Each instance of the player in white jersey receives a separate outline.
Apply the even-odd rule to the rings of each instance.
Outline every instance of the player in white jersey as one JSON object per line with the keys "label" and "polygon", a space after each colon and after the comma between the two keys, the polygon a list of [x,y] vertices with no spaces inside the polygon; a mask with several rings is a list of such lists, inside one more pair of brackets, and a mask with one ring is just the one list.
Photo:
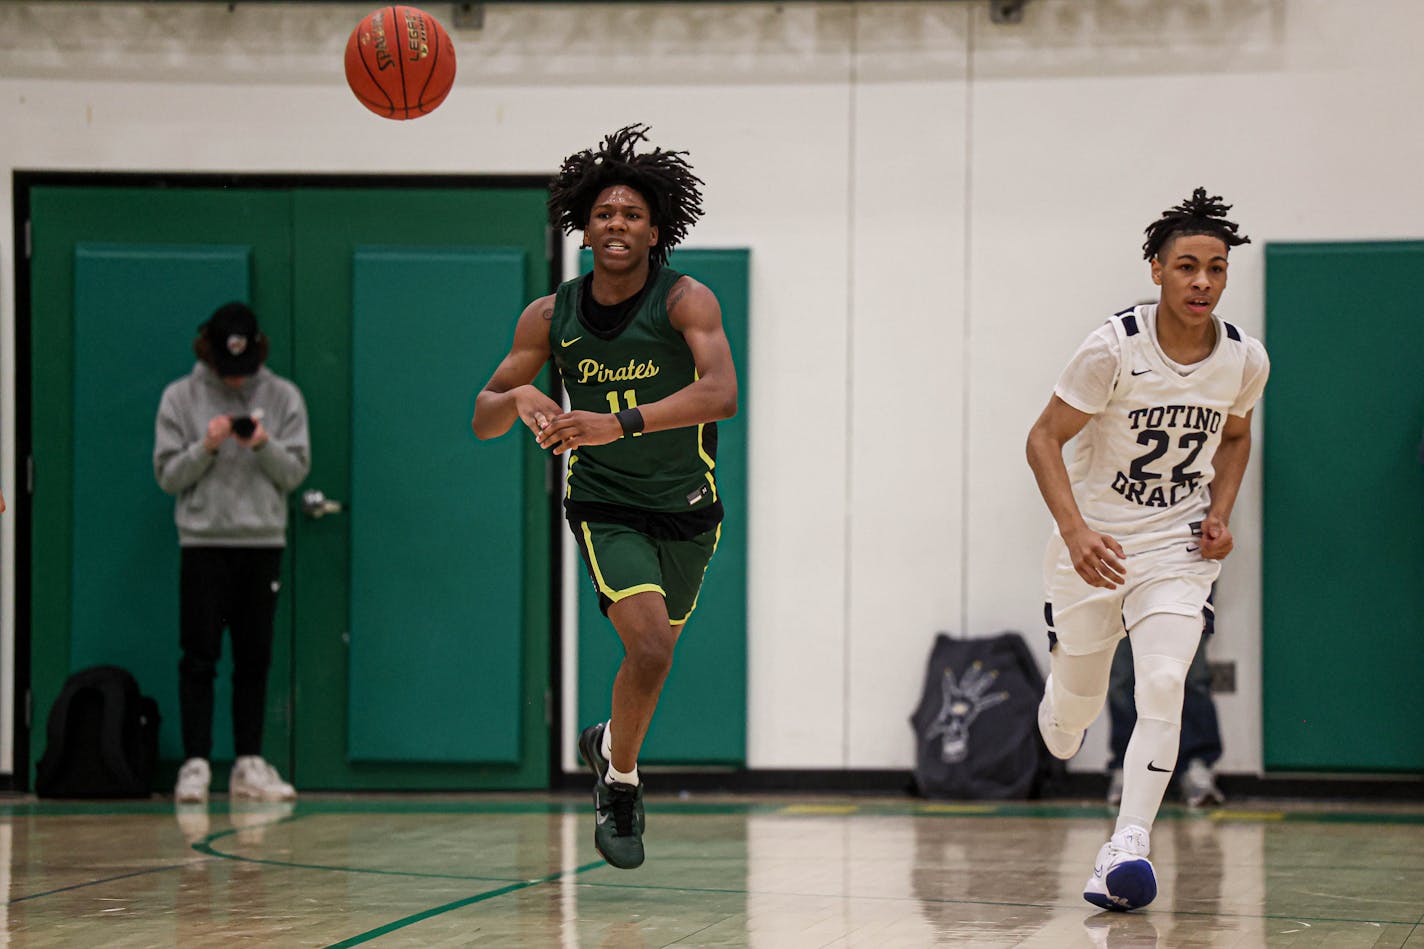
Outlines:
{"label": "player in white jersey", "polygon": [[[1266,384],[1270,366],[1263,346],[1213,312],[1226,284],[1229,249],[1249,241],[1225,215],[1230,207],[1201,188],[1148,227],[1143,247],[1154,283],[1161,287],[1159,302],[1122,310],[1089,335],[1067,366],[1027,440],[1028,461],[1056,524],[1044,562],[1051,669],[1039,711],[1039,728],[1048,749],[1059,758],[1071,758],[1104,703],[1115,646],[1123,635],[1132,636],[1138,717],[1125,757],[1123,794],[1115,832],[1102,849],[1083,893],[1086,900],[1105,909],[1128,910],[1144,906],[1156,896],[1155,873],[1149,860],[1149,836],[1177,757],[1185,676],[1201,638],[1203,606],[1233,541],[1228,524],[1249,455],[1251,413]],[[1076,436],[1075,458],[1065,466],[1064,446]]]}

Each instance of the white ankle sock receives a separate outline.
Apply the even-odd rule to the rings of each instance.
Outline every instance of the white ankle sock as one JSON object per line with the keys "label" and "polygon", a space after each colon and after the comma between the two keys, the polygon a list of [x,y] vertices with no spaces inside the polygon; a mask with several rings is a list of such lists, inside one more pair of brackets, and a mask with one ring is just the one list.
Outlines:
{"label": "white ankle sock", "polygon": [[607,760],[611,760],[611,720],[606,723],[602,734],[601,745],[601,754]]}
{"label": "white ankle sock", "polygon": [[619,772],[610,762],[610,764],[605,776],[605,781],[610,784],[615,782],[635,786],[639,784],[638,770],[636,766],[629,773]]}

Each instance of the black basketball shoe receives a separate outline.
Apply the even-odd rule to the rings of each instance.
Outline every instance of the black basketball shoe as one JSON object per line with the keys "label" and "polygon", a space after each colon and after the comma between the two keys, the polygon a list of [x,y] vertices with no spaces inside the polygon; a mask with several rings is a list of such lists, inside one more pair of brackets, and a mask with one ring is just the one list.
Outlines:
{"label": "black basketball shoe", "polygon": [[645,825],[642,782],[636,786],[605,780],[609,762],[600,752],[605,724],[599,723],[585,729],[580,735],[579,746],[582,757],[595,773],[594,795],[596,823],[594,840],[596,849],[611,866],[624,869],[634,869],[644,862],[642,836]]}

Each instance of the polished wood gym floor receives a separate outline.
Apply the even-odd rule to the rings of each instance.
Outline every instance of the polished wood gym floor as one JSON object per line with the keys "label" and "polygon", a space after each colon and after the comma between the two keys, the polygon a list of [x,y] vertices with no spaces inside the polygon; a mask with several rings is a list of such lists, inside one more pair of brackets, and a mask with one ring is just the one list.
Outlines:
{"label": "polished wood gym floor", "polygon": [[0,920],[0,945],[23,947],[447,946],[532,947],[925,947],[1424,947],[1424,808],[1251,803],[1198,813],[1167,807],[1152,838],[1160,895],[1146,912],[1103,914],[1081,900],[1080,888],[1112,823],[1108,809],[1094,803],[940,804],[907,798],[649,797],[646,865],[637,871],[612,870],[593,851],[591,807],[583,796],[307,796],[295,805],[230,806],[221,796],[206,806],[181,808],[165,802],[79,803],[0,799],[0,877],[7,897]]}

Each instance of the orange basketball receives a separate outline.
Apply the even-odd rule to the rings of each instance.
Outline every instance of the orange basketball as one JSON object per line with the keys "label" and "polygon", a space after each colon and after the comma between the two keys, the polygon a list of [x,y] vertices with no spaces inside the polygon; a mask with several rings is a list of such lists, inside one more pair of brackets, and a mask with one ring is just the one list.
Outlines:
{"label": "orange basketball", "polygon": [[386,118],[405,120],[428,114],[441,104],[452,87],[456,70],[455,52],[448,33],[432,15],[412,6],[386,6],[373,12],[362,19],[350,35],[345,54],[345,71],[348,84],[359,101],[371,111]]}

